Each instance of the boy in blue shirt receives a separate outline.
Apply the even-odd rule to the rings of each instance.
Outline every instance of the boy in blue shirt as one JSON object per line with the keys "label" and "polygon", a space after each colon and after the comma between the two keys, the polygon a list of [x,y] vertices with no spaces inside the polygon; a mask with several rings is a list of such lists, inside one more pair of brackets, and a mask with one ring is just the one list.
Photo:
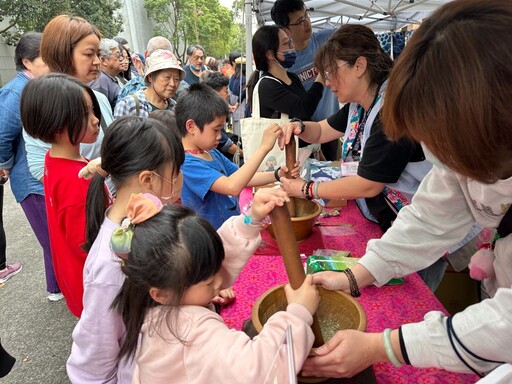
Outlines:
{"label": "boy in blue shirt", "polygon": [[[180,95],[174,110],[178,127],[182,135],[182,141],[185,151],[185,161],[181,168],[184,178],[181,198],[183,205],[193,208],[200,215],[206,219],[217,229],[230,217],[239,214],[238,196],[244,187],[248,187],[266,185],[279,180],[288,170],[285,166],[269,172],[256,172],[265,157],[274,146],[277,139],[282,133],[280,126],[276,124],[269,125],[265,130],[261,144],[258,150],[244,165],[239,168],[230,161],[220,152],[216,148],[221,138],[221,132],[229,112],[228,104],[211,88],[204,84],[200,83],[192,85]],[[297,178],[299,169],[297,164],[291,173]]]}

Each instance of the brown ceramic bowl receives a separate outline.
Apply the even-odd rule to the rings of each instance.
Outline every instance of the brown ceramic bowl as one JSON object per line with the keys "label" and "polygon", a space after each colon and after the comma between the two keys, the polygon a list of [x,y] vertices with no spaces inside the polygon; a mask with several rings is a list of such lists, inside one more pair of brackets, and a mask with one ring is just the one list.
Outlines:
{"label": "brown ceramic bowl", "polygon": [[[316,314],[318,318],[324,342],[327,342],[338,330],[347,329],[352,329],[361,331],[365,331],[366,327],[366,315],[361,305],[351,296],[343,292],[326,290],[321,287],[318,287],[321,298],[320,304]],[[287,304],[284,289],[284,285],[280,285],[265,292],[255,303],[252,312],[252,321],[257,332],[261,331],[265,323],[272,315],[278,311],[286,310]],[[328,380],[327,378],[303,377],[299,376],[299,381],[306,383],[316,383]]]}
{"label": "brown ceramic bowl", "polygon": [[[322,211],[322,206],[315,202],[300,198],[295,198],[296,217],[291,217],[292,226],[295,236],[297,242],[305,240],[312,233],[313,227],[318,217]],[[268,229],[269,233],[272,238],[275,239],[275,234],[271,223]]]}

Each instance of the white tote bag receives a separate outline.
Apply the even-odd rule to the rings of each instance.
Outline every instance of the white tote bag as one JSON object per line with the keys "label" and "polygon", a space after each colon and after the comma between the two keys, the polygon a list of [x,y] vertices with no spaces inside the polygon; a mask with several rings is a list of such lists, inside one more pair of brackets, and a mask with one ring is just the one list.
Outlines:
{"label": "white tote bag", "polygon": [[[241,134],[244,157],[244,162],[250,159],[260,146],[262,140],[264,129],[268,126],[275,123],[282,126],[289,122],[289,118],[287,114],[281,113],[281,119],[264,118],[260,117],[260,108],[258,88],[262,79],[267,78],[281,83],[280,80],[267,76],[260,78],[254,88],[252,102],[252,117],[246,118],[240,120],[241,126]],[[274,148],[268,153],[259,167],[257,171],[272,171],[276,169],[280,166],[286,164],[285,154],[284,150],[280,150],[276,140]],[[298,140],[295,135],[296,148],[298,149]]]}

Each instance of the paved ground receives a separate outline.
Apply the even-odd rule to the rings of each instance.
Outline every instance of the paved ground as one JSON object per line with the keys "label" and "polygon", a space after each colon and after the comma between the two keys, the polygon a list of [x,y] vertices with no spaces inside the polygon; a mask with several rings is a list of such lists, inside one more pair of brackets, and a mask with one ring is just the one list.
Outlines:
{"label": "paved ground", "polygon": [[7,240],[7,262],[19,261],[23,264],[23,270],[0,287],[0,337],[6,350],[18,360],[10,374],[0,380],[1,384],[17,384],[48,383],[52,384],[69,383],[66,373],[65,364],[71,345],[71,333],[77,320],[67,309],[64,300],[55,303],[47,301],[42,251],[32,231],[20,206],[15,202],[8,183],[5,187],[4,206],[4,224]]}

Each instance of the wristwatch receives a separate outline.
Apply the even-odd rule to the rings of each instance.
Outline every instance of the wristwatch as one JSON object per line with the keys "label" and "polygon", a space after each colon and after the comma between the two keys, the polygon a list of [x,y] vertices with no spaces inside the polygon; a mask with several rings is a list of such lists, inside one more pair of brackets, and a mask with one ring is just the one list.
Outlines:
{"label": "wristwatch", "polygon": [[290,121],[290,123],[294,122],[298,122],[301,124],[300,131],[301,129],[300,134],[302,134],[304,132],[306,127],[304,123],[301,119],[297,118],[292,118]]}

